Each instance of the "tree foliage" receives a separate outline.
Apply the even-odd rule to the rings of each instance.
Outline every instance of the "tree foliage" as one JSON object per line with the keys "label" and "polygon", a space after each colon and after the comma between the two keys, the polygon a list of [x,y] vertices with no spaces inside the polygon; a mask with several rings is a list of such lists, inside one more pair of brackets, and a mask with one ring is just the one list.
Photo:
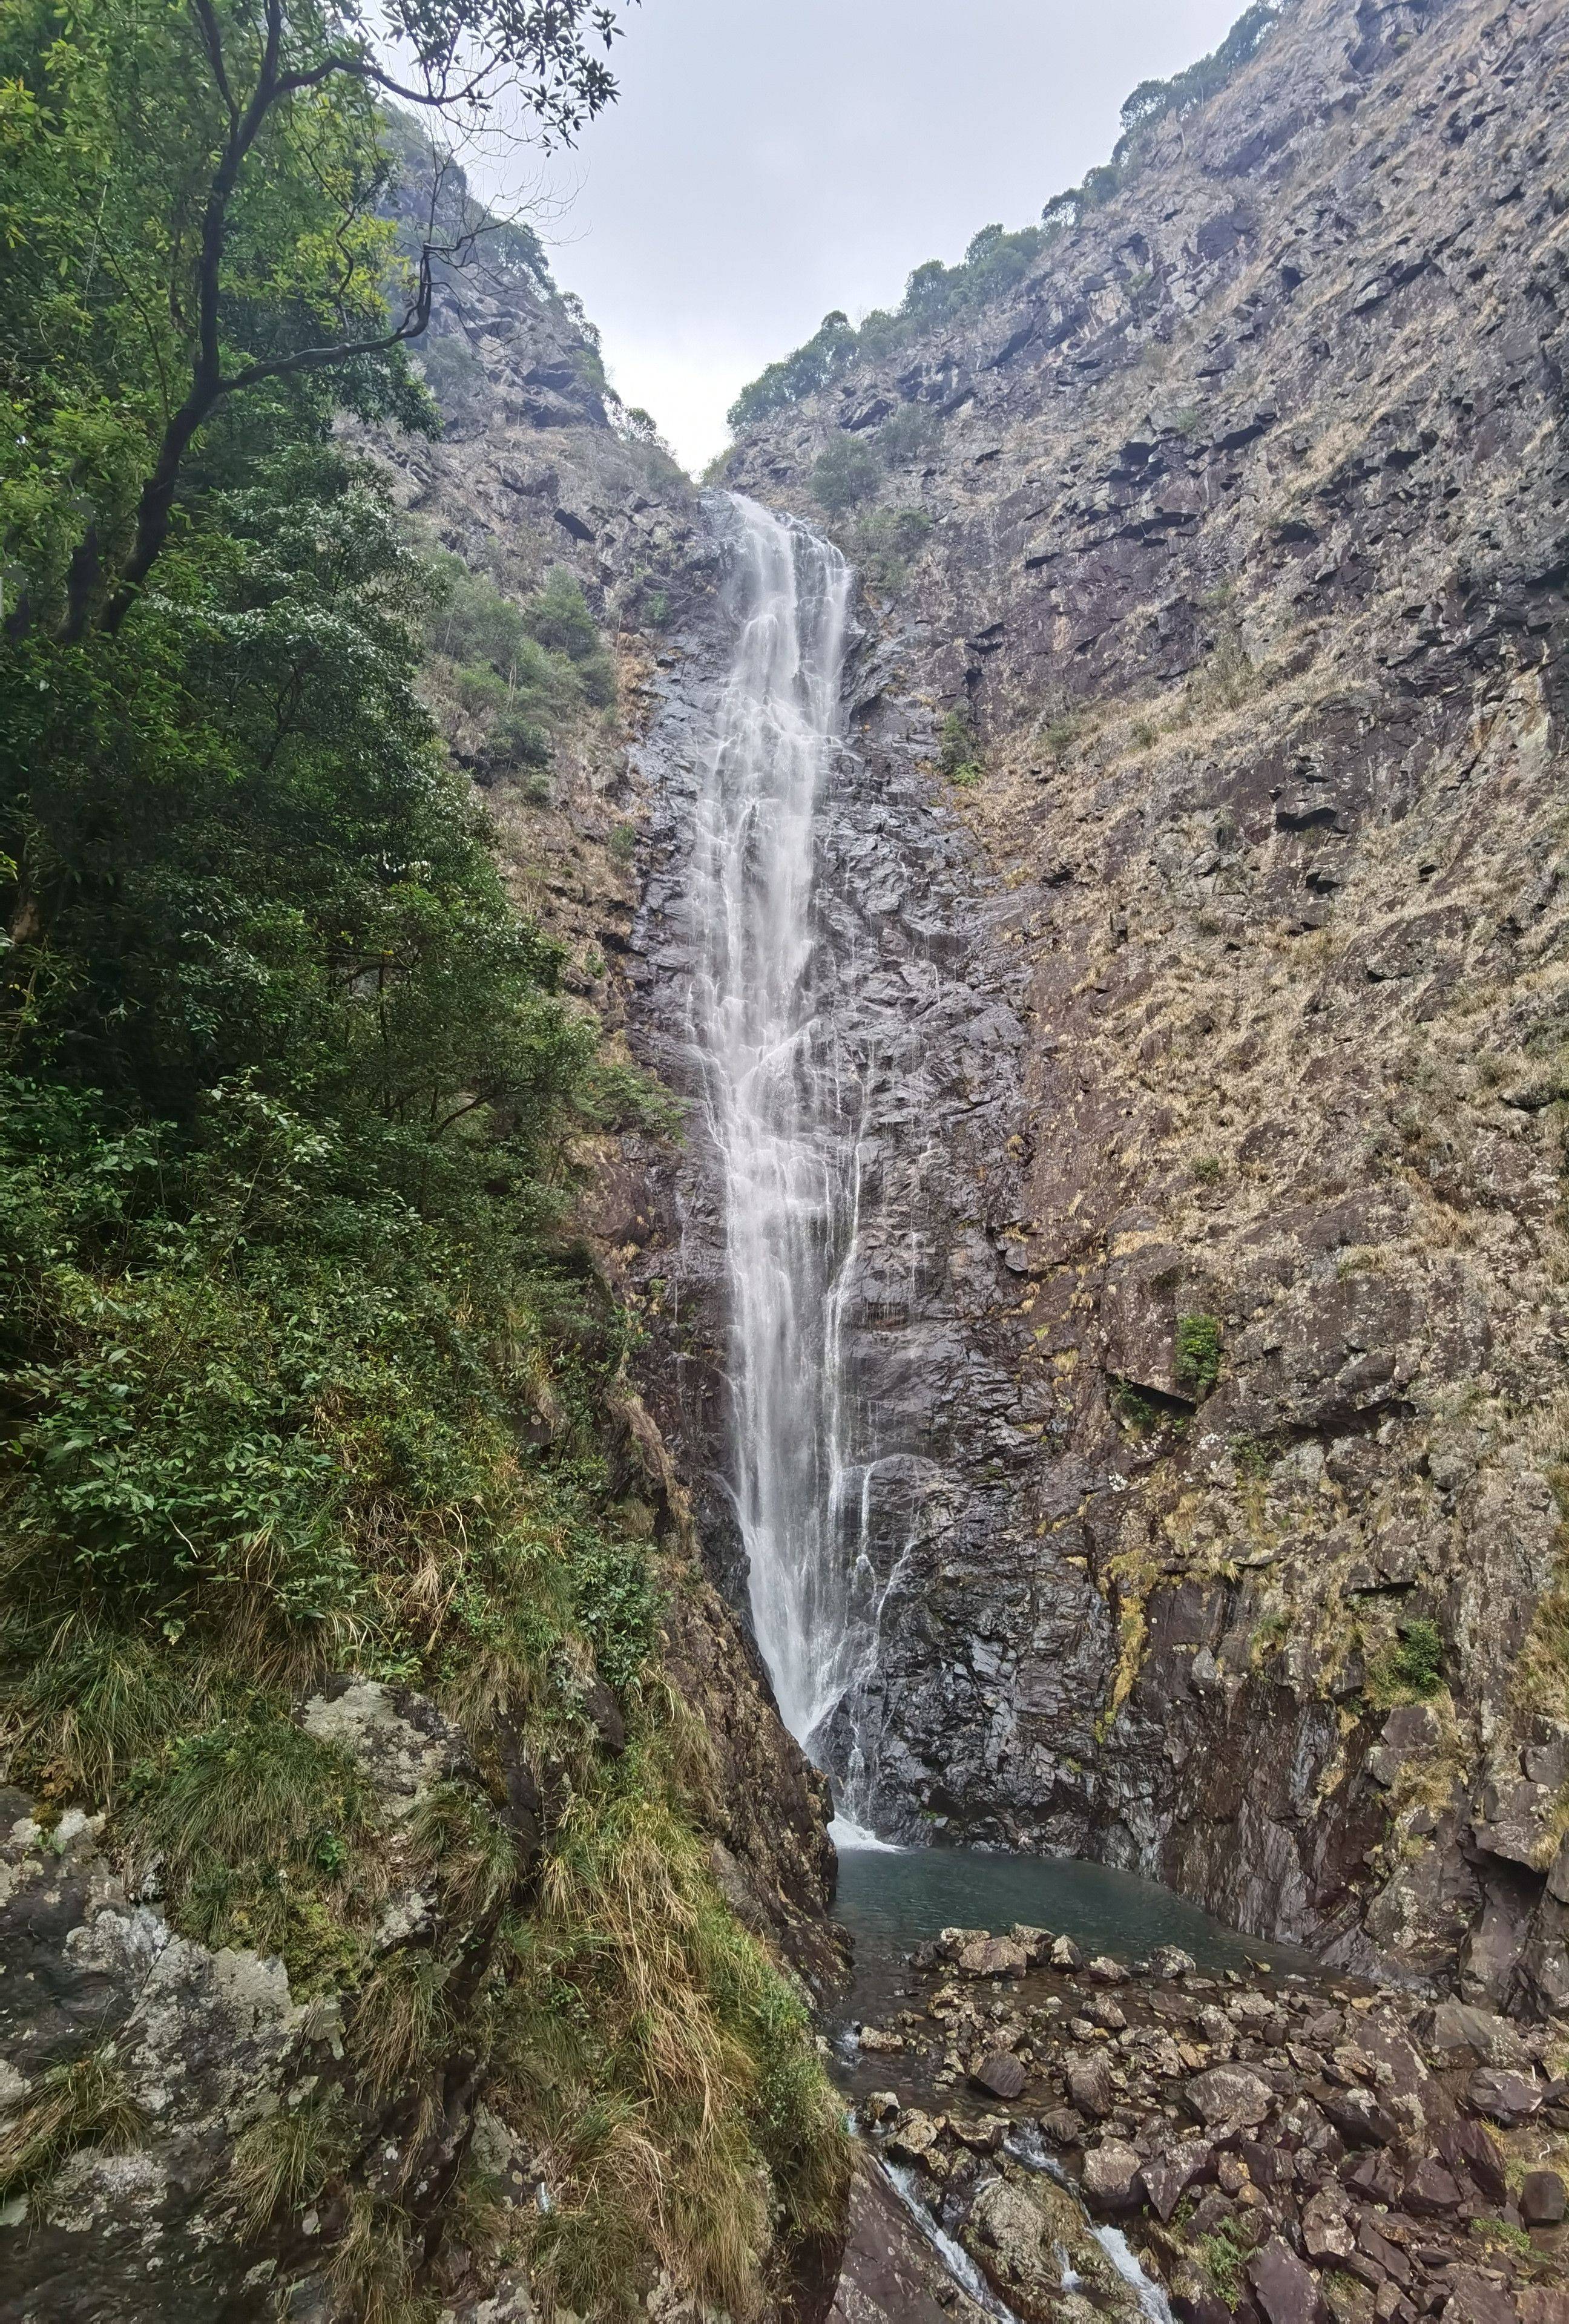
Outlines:
{"label": "tree foliage", "polygon": [[378,208],[392,165],[381,138],[379,110],[390,92],[442,119],[487,106],[509,85],[549,135],[569,137],[614,91],[600,54],[615,30],[612,10],[580,0],[394,0],[381,39],[320,0],[14,0],[0,24],[0,392],[7,401],[3,557],[9,634],[119,626],[166,547],[192,461],[220,466],[226,429],[288,435],[291,414],[328,401],[413,419],[422,404],[399,357],[429,320],[434,265],[452,249],[453,223],[433,188],[429,231],[403,258]]}

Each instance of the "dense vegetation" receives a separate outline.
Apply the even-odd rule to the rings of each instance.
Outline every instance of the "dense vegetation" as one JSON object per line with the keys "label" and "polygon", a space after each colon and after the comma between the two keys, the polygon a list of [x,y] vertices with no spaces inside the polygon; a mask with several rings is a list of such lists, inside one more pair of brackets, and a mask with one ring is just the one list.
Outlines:
{"label": "dense vegetation", "polygon": [[1007,294],[1059,235],[1131,180],[1144,162],[1155,127],[1207,100],[1258,51],[1292,0],[1254,0],[1214,51],[1169,80],[1145,80],[1130,95],[1121,109],[1122,133],[1109,161],[1091,171],[1080,185],[1053,198],[1043,208],[1041,225],[1010,231],[994,223],[977,233],[956,266],[928,260],[909,275],[901,304],[895,309],[873,309],[857,327],[842,310],[831,312],[805,346],[771,366],[743,390],[726,416],[736,433],[816,393],[859,363],[874,364],[909,342]]}
{"label": "dense vegetation", "polygon": [[[602,1057],[596,1027],[561,995],[558,950],[509,907],[487,826],[420,696],[466,693],[494,763],[542,768],[560,724],[612,702],[614,672],[580,590],[562,573],[521,605],[401,531],[374,471],[334,439],[339,411],[434,429],[435,410],[405,364],[430,251],[406,268],[377,204],[389,181],[375,69],[341,21],[300,8],[17,0],[0,24],[0,391],[7,404],[0,712],[0,1734],[5,1772],[43,1803],[107,1811],[109,1844],[161,1869],[168,1912],[193,1937],[281,1952],[298,1989],[349,1995],[346,2084],[257,2133],[241,2161],[255,2225],[332,2187],[348,2208],[338,2275],[367,2316],[420,2312],[401,2198],[355,2182],[369,2108],[438,2068],[474,1949],[503,1965],[463,2035],[551,2173],[557,2205],[531,2228],[540,2294],[637,2306],[657,2264],[743,2313],[780,2226],[821,2226],[838,2164],[803,2012],[718,1902],[695,1832],[703,1753],[659,1671],[660,1571],[614,1416],[630,1331],[566,1232],[575,1141],[585,1129],[665,1116],[656,1095]],[[296,1724],[306,1692],[342,1670],[418,1686],[464,1723],[479,1775],[429,1806],[417,1838],[445,1904],[444,1941],[386,1953],[372,1944],[386,1841],[355,1762]],[[539,113],[560,128],[608,93],[581,43],[605,13],[558,6],[393,11],[428,96],[457,34],[521,71]],[[39,2093],[0,2169],[30,2185],[62,2149],[61,2087]],[[81,2135],[137,2136],[111,2070],[94,2051],[61,2071],[115,2098],[75,2116]],[[548,1870],[512,1820],[520,1755],[552,1770],[538,1814]],[[615,1692],[627,1746],[609,1753],[586,1704]]]}

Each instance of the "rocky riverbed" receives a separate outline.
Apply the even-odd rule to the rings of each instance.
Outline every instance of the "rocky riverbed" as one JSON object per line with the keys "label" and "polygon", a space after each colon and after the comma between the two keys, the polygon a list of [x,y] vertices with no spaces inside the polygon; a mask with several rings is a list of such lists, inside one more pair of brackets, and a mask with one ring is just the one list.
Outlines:
{"label": "rocky riverbed", "polygon": [[[844,2034],[838,2052],[859,2125],[891,2190],[963,2256],[939,2305],[962,2319],[998,2301],[1024,2324],[1052,2324],[1081,2315],[1154,2313],[1163,2292],[1179,2323],[1409,2324],[1427,2314],[1454,2324],[1569,2324],[1569,2229],[1564,2225],[1569,2153],[1569,2025],[1512,2021],[1461,2003],[1260,1966],[1208,1976],[1174,1945],[1133,1962],[1084,1955],[1073,1939],[1019,1924],[1005,1933],[951,1928],[911,1956],[900,2006]],[[907,2311],[855,2307],[840,2295],[844,2318]],[[1126,2269],[1131,2254],[1151,2282],[1140,2287]]]}

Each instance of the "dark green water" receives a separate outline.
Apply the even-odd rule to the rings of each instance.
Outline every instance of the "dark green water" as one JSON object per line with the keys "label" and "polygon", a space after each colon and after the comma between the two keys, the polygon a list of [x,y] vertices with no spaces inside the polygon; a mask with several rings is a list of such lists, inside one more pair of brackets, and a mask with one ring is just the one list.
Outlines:
{"label": "dark green water", "polygon": [[1305,1951],[1238,1934],[1175,1894],[1132,1875],[1087,1862],[950,1849],[859,1849],[841,1844],[835,1916],[851,1931],[855,1941],[854,1979],[846,2011],[853,2016],[868,2014],[888,1995],[911,1947],[952,1924],[1004,1932],[1015,1922],[1073,1937],[1088,1953],[1104,1952],[1130,1963],[1164,1942],[1181,1946],[1210,1974],[1263,1963],[1281,1974],[1312,1972],[1316,1966]]}

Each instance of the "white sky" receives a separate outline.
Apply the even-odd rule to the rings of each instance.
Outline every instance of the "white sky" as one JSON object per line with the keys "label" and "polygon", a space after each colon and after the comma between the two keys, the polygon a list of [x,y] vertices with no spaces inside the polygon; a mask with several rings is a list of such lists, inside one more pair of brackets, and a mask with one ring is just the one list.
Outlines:
{"label": "white sky", "polygon": [[813,333],[826,310],[897,304],[910,268],[933,255],[952,263],[982,225],[1034,223],[1044,202],[1110,154],[1122,97],[1143,78],[1170,74],[1216,45],[1244,0],[642,0],[614,51],[622,97],[568,157],[548,165],[549,214],[540,219],[558,282],[579,294],[602,334],[610,376],[627,402],[648,408],[684,463],[699,469],[727,440],[723,413],[744,382]]}

